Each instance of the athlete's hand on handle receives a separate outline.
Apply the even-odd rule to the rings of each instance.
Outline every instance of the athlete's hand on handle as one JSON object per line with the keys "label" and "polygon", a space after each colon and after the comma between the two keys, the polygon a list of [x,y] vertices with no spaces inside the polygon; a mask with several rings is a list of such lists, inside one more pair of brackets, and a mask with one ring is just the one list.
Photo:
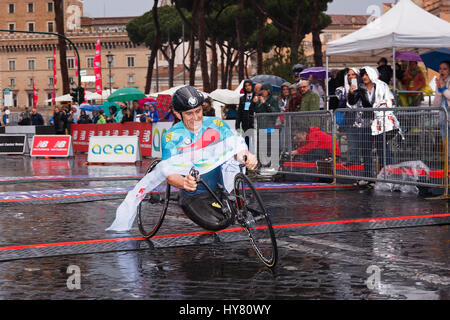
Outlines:
{"label": "athlete's hand on handle", "polygon": [[[238,161],[245,164],[248,169],[253,170],[257,167],[258,163],[256,156],[246,150],[237,154],[236,159]],[[244,157],[245,155],[247,159],[245,160],[244,161]]]}
{"label": "athlete's hand on handle", "polygon": [[197,188],[197,183],[196,178],[189,174],[190,175],[185,176],[184,178],[183,185],[183,189],[189,192],[195,192]]}

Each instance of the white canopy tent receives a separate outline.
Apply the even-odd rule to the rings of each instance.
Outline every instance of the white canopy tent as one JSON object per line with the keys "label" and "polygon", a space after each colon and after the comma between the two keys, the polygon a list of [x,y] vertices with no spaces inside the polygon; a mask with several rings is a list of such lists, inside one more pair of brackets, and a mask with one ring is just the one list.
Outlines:
{"label": "white canopy tent", "polygon": [[[395,59],[397,49],[404,51],[415,51],[421,53],[437,48],[444,47],[450,48],[450,23],[437,17],[416,5],[410,0],[400,0],[395,6],[383,15],[366,26],[340,39],[331,42],[327,44],[326,55],[326,68],[328,71],[328,57],[334,55],[365,56],[392,56],[394,60],[393,65],[395,66]],[[327,97],[328,95],[328,82],[327,85]],[[394,92],[396,85],[394,80]],[[394,79],[395,77],[395,67],[394,68]]]}
{"label": "white canopy tent", "polygon": [[[72,100],[72,96],[69,94],[65,94],[67,95],[63,95],[61,96],[55,97],[55,102],[71,102]],[[52,98],[48,99],[43,102],[47,103],[52,102]]]}

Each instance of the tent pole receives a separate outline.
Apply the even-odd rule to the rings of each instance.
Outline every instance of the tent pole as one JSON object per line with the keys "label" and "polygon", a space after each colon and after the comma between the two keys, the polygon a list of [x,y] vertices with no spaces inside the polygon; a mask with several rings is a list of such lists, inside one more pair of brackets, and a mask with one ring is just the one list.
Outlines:
{"label": "tent pole", "polygon": [[326,57],[326,75],[325,79],[326,93],[325,99],[326,97],[326,109],[328,112],[329,108],[329,91],[328,68],[329,62],[328,58],[329,58],[327,54]]}
{"label": "tent pole", "polygon": [[394,45],[393,50],[393,85],[394,102],[394,106],[397,106],[397,101],[396,84],[396,49]]}

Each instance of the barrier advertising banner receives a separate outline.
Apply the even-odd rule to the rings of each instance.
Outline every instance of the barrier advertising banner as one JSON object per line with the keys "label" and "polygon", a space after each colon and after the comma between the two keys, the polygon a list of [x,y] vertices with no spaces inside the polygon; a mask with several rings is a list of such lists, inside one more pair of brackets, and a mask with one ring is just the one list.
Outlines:
{"label": "barrier advertising banner", "polygon": [[71,128],[74,150],[76,152],[89,152],[89,142],[91,137],[96,136],[104,136],[108,137],[113,136],[135,136],[139,137],[141,156],[148,157],[152,156],[152,143],[151,139],[152,135],[152,123],[125,122],[127,123],[89,124],[72,124]]}
{"label": "barrier advertising banner", "polygon": [[162,143],[162,138],[165,133],[172,127],[173,123],[171,122],[158,122],[154,124],[153,123],[152,132],[152,157],[154,157],[161,158],[162,156],[162,149],[161,151]]}
{"label": "barrier advertising banner", "polygon": [[72,140],[70,135],[34,135],[33,138],[30,156],[35,157],[66,157],[73,156]]}
{"label": "barrier advertising banner", "polygon": [[142,160],[138,136],[92,136],[89,141],[88,162],[93,163],[133,163]]}
{"label": "barrier advertising banner", "polygon": [[0,137],[0,154],[23,154],[27,152],[28,148],[26,135],[25,134],[19,135],[15,135],[1,134]]}

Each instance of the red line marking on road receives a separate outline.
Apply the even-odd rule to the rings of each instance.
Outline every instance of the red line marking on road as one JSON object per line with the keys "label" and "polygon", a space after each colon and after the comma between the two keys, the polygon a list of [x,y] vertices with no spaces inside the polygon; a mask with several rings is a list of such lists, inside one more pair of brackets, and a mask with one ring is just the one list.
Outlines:
{"label": "red line marking on road", "polygon": [[[293,224],[273,225],[273,229],[292,228],[308,226],[356,223],[399,220],[423,219],[426,218],[439,218],[450,217],[450,213],[445,213],[443,214],[431,214],[425,215],[403,216],[392,217],[372,218],[361,219],[343,220],[332,221],[314,222],[309,222]],[[76,245],[117,242],[132,241],[145,240],[145,237],[126,237],[122,238],[115,238],[91,240],[75,241],[39,244],[20,245],[0,247],[0,251],[15,250],[34,248],[54,247]],[[242,227],[226,229],[217,232],[209,231],[203,231],[183,233],[157,235],[151,239],[177,238],[201,235],[211,235],[215,233],[230,233],[244,230]]]}

